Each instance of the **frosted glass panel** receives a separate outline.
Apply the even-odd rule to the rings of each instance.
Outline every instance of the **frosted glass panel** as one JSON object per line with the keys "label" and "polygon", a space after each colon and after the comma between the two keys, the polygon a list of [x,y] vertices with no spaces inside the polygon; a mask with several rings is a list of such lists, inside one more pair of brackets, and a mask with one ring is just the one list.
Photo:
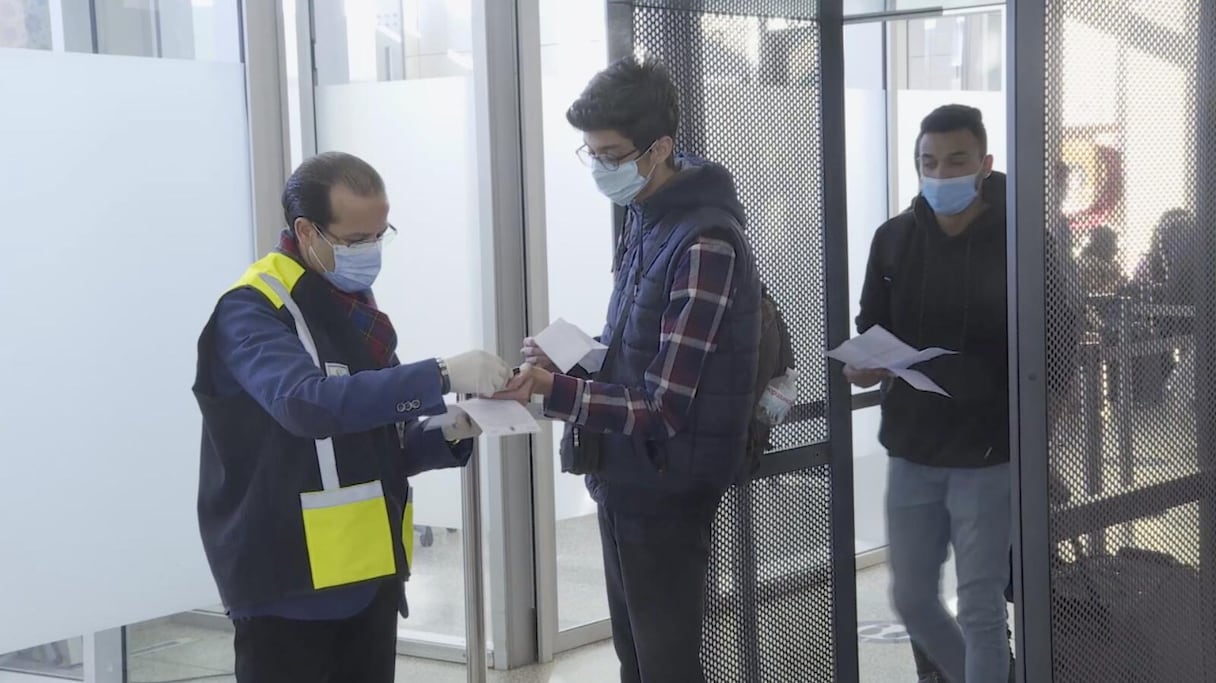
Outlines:
{"label": "frosted glass panel", "polygon": [[5,260],[0,272],[0,356],[6,364],[5,391],[0,393],[0,437],[5,493],[0,496],[0,652],[178,612],[218,601],[199,543],[195,510],[200,432],[200,415],[191,393],[198,336],[219,295],[239,277],[253,255],[244,79],[242,65],[113,57],[0,49],[5,105],[0,111],[5,157],[0,205],[5,207]]}
{"label": "frosted glass panel", "polygon": [[[886,111],[886,92],[882,90],[864,90],[850,89],[845,92],[849,274],[850,294],[850,322],[856,318],[872,239],[877,228],[888,219]],[[877,440],[880,409],[875,407],[853,413],[854,490],[856,551],[862,553],[887,545],[882,500],[886,484],[886,453]],[[854,393],[862,392],[854,387]]]}
{"label": "frosted glass panel", "polygon": [[[889,218],[888,128],[884,26],[878,22],[846,25],[844,32],[846,81],[845,116],[849,275],[850,328],[859,311],[859,303],[872,239],[876,229]],[[886,485],[886,451],[876,442],[880,408],[853,412],[855,548],[859,554],[887,545],[882,501]],[[854,387],[854,394],[865,391]]]}
{"label": "frosted glass panel", "polygon": [[[384,179],[390,204],[390,219],[401,233],[385,251],[382,271],[374,289],[380,307],[391,316],[398,333],[398,356],[405,362],[486,347],[482,327],[483,301],[482,262],[475,159],[472,78],[436,78],[404,81],[355,83],[321,86],[316,89],[316,118],[318,151],[339,150],[359,156],[374,166]],[[412,616],[402,626],[402,636],[430,639],[437,634],[458,638],[464,634],[461,520],[461,470],[450,469],[428,472],[410,479],[414,489],[416,545],[413,572],[408,590]],[[487,478],[483,477],[482,500],[489,500]]]}
{"label": "frosted glass panel", "polygon": [[887,480],[888,453],[878,441],[878,433],[881,420],[881,408],[876,406],[853,412],[852,420],[853,430],[855,533],[856,553],[863,553],[887,546],[887,537],[884,504]]}
{"label": "frosted glass panel", "polygon": [[[562,317],[594,335],[601,334],[612,287],[611,266],[613,251],[611,205],[597,191],[588,171],[573,153],[582,143],[582,135],[567,124],[563,113],[600,66],[588,66],[586,77],[550,78],[544,79],[545,117],[546,236],[548,255],[549,308],[552,319]],[[608,616],[595,503],[587,492],[582,477],[562,473],[558,452],[563,426],[554,422],[553,457],[557,538],[559,629],[567,629],[601,620]]]}
{"label": "frosted glass panel", "polygon": [[861,292],[872,239],[877,228],[889,219],[888,202],[886,91],[880,90],[867,90],[847,89],[845,95],[848,236],[850,303],[850,322],[859,314]]}
{"label": "frosted glass panel", "polygon": [[390,205],[390,219],[401,232],[385,253],[383,270],[375,288],[378,303],[392,316],[399,333],[398,355],[403,359],[415,359],[467,350],[482,343],[479,316],[470,312],[481,310],[481,262],[477,236],[477,197],[473,163],[472,80],[460,78],[408,82],[360,83],[317,88],[318,150],[341,150],[361,157],[375,167],[385,179]]}
{"label": "frosted glass panel", "polygon": [[[544,169],[545,176],[548,307],[552,319],[563,318],[598,336],[603,329],[612,283],[610,271],[613,253],[611,204],[597,192],[588,169],[579,162],[574,151],[583,144],[582,133],[569,126],[564,113],[596,73],[607,65],[605,3],[601,0],[540,0],[543,101]],[[563,426],[554,424],[553,455],[557,554],[559,629],[564,630],[608,618],[596,506],[584,487],[583,478],[561,473],[558,451]]]}
{"label": "frosted glass panel", "polygon": [[473,68],[472,0],[327,0],[313,5],[317,37],[316,63],[318,82],[322,85],[469,76]]}
{"label": "frosted glass panel", "polygon": [[[610,204],[596,189],[589,170],[578,161],[574,151],[583,144],[582,134],[566,122],[564,112],[586,84],[586,78],[549,78],[544,80],[545,118],[546,235],[548,262],[549,308],[552,319],[563,318],[595,336],[601,334],[612,287],[612,212]],[[595,512],[595,506],[586,491],[581,478],[561,474],[559,462],[555,456],[557,520],[561,520]],[[559,437],[561,424],[553,426]]]}
{"label": "frosted glass panel", "polygon": [[[316,90],[318,151],[339,150],[359,156],[374,166],[385,179],[390,206],[390,219],[401,233],[386,250],[382,272],[374,288],[379,306],[389,314],[398,332],[398,356],[405,362],[432,357],[445,357],[484,345],[481,329],[482,291],[473,149],[473,100],[471,79],[455,78],[321,86]],[[425,473],[415,479],[415,522],[421,526],[460,528],[461,511],[458,469]]]}

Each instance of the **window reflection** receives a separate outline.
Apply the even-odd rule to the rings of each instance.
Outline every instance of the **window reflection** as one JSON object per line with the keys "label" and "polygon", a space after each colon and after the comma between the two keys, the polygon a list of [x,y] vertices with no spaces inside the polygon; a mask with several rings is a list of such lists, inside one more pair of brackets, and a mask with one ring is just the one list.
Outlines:
{"label": "window reflection", "polygon": [[0,0],[0,48],[12,48],[231,63],[241,61],[238,0],[146,0],[139,2],[124,0]]}

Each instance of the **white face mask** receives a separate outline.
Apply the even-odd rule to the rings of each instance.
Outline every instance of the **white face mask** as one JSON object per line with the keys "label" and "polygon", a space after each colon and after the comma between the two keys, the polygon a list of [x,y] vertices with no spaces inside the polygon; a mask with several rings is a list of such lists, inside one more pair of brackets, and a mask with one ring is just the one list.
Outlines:
{"label": "white face mask", "polygon": [[[318,230],[318,235],[333,249],[334,261],[334,271],[325,271],[321,274],[335,287],[347,293],[356,293],[370,290],[381,268],[382,258],[382,240],[353,245],[336,245],[331,242]],[[314,250],[310,247],[314,260],[321,263]]]}
{"label": "white face mask", "polygon": [[[591,170],[599,191],[616,204],[624,206],[632,203],[649,182],[650,178],[654,171],[653,166],[650,174],[644,176],[640,174],[637,159],[629,161],[621,162],[616,169],[609,169],[597,162]],[[653,146],[640,156],[644,156],[652,150]]]}

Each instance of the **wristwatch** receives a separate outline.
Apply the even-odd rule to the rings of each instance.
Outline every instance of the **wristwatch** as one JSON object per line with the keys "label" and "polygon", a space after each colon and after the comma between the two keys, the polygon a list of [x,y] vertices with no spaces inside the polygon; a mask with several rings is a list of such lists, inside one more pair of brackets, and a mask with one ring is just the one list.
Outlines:
{"label": "wristwatch", "polygon": [[446,361],[441,358],[435,358],[441,377],[441,393],[445,395],[451,392],[451,381],[448,367]]}

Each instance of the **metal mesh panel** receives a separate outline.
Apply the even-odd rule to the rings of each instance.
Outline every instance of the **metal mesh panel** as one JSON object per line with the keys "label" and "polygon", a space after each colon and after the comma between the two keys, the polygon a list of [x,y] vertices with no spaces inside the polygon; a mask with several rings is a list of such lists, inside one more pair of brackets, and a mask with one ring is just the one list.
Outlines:
{"label": "metal mesh panel", "polygon": [[[821,132],[820,128],[819,27],[813,22],[639,7],[634,14],[635,51],[642,55],[656,56],[667,64],[681,93],[681,126],[677,147],[723,164],[734,173],[740,195],[748,214],[748,233],[763,279],[783,309],[792,336],[801,374],[799,401],[806,406],[827,406],[826,324]],[[824,409],[799,412],[806,417],[776,428],[772,441],[778,451],[827,441],[828,427]],[[727,3],[760,11],[779,8],[788,3],[759,1]]]}
{"label": "metal mesh panel", "polygon": [[718,512],[714,531],[702,656],[709,682],[788,681],[802,683],[832,683],[835,679],[833,616],[834,586],[831,551],[831,508],[830,469],[823,467],[777,475],[731,489]]}
{"label": "metal mesh panel", "polygon": [[813,19],[817,16],[819,2],[812,0],[634,0],[634,6],[665,10],[680,10],[689,12],[727,14],[754,17],[775,17],[783,19]]}
{"label": "metal mesh panel", "polygon": [[[639,1],[633,13],[634,50],[640,55],[659,57],[669,67],[682,96],[678,148],[720,162],[733,172],[748,215],[748,234],[763,278],[786,315],[802,375],[798,419],[777,429],[773,440],[778,451],[827,441],[827,367],[821,351],[826,347],[825,244],[818,25],[806,19],[818,3],[769,0],[707,0],[703,3]],[[709,681],[763,681],[832,682],[837,671],[835,657],[831,469],[825,466],[766,477],[728,491],[714,525],[702,658]]]}
{"label": "metal mesh panel", "polygon": [[[1216,495],[1216,489],[1198,454],[1197,425],[1211,424],[1216,415],[1197,410],[1195,383],[1216,380],[1196,375],[1195,311],[1204,265],[1200,226],[1211,229],[1213,216],[1198,217],[1196,155],[1201,135],[1198,124],[1199,0],[1048,0],[1046,7],[1047,84],[1046,101],[1046,222],[1051,237],[1071,247],[1071,256],[1047,261],[1047,366],[1054,379],[1049,457],[1052,471],[1071,493],[1071,500],[1052,509],[1051,528],[1057,547],[1051,572],[1053,665],[1055,682],[1216,681],[1212,633],[1201,628],[1212,568],[1203,566],[1202,513]],[[1072,305],[1085,312],[1079,328],[1063,313]]]}

